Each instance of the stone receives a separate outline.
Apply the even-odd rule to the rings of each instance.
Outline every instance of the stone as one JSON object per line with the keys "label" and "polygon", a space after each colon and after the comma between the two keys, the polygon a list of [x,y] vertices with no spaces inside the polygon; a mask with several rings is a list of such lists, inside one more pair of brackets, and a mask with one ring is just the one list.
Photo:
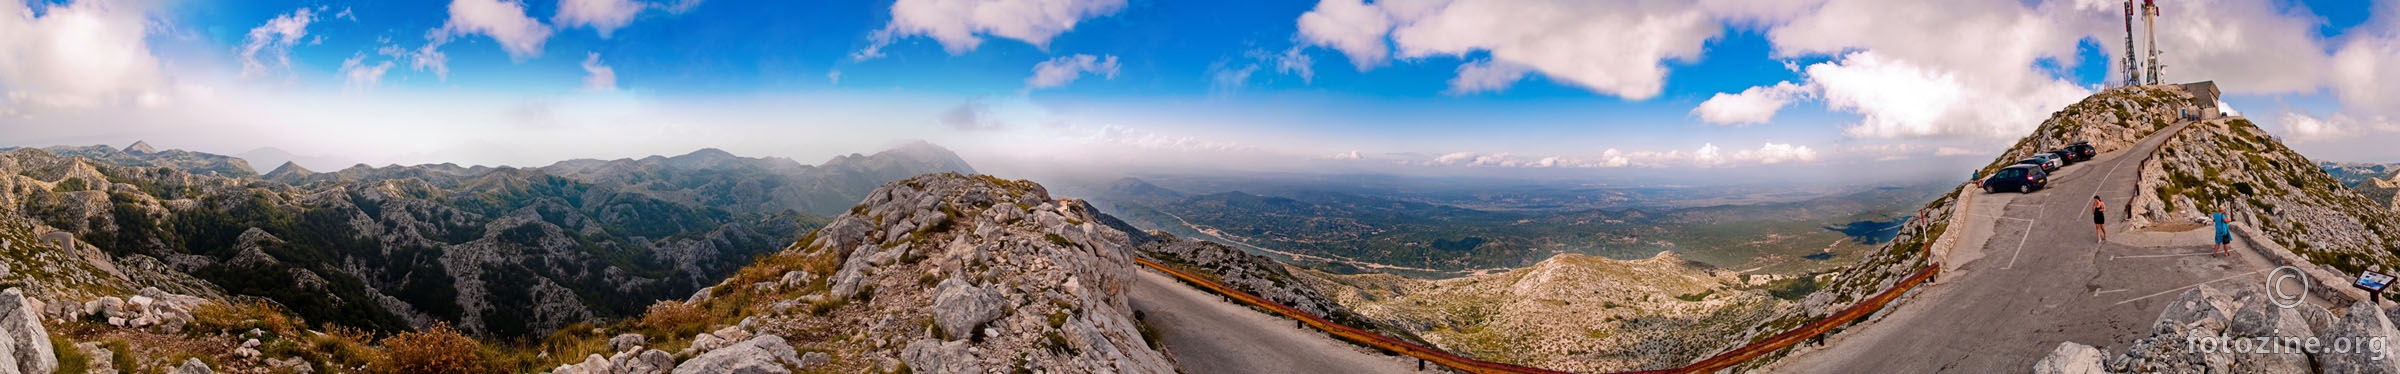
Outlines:
{"label": "stone", "polygon": [[616,369],[612,374],[658,374],[670,372],[674,367],[674,359],[672,355],[663,351],[653,349],[636,353],[631,351],[621,352],[609,360]]}
{"label": "stone", "polygon": [[951,341],[946,343],[932,339],[920,339],[910,343],[901,351],[900,358],[913,372],[932,374],[975,374],[984,372],[980,363],[965,341]]}
{"label": "stone", "polygon": [[830,355],[824,352],[809,352],[802,355],[800,368],[815,367],[829,364],[831,359]]}
{"label": "stone", "polygon": [[2389,356],[2390,342],[2394,334],[2391,322],[2371,304],[2361,301],[2350,307],[2351,312],[2344,316],[2326,331],[2321,332],[2319,338],[2323,347],[2316,357],[2322,373],[2400,373],[2400,360]]}
{"label": "stone", "polygon": [[50,373],[60,367],[46,329],[41,323],[39,312],[32,304],[39,303],[32,298],[24,295],[22,289],[10,288],[0,291],[0,336],[5,336],[14,365],[8,367],[23,373]]}
{"label": "stone", "polygon": [[933,313],[936,325],[941,328],[950,340],[967,339],[977,327],[1000,316],[1005,303],[996,293],[980,287],[973,286],[958,278],[952,277],[941,282],[934,291]]}
{"label": "stone", "polygon": [[254,358],[262,354],[258,350],[251,348],[238,348],[233,351],[234,356],[242,358]]}
{"label": "stone", "polygon": [[734,342],[748,340],[752,334],[741,329],[737,326],[728,326],[712,332],[714,335],[727,342]]}
{"label": "stone", "polygon": [[206,364],[197,358],[189,358],[180,365],[168,372],[168,374],[213,374],[213,370]]}
{"label": "stone", "polygon": [[2104,358],[2104,352],[2091,346],[2070,342],[2062,342],[2051,354],[2038,362],[2033,368],[2033,372],[2037,374],[2106,374],[2102,365]]}
{"label": "stone", "polygon": [[721,348],[730,344],[731,342],[723,339],[711,333],[702,333],[695,336],[687,350],[695,354],[703,354],[713,350]]}
{"label": "stone", "polygon": [[809,273],[805,271],[794,270],[784,273],[780,280],[786,287],[805,287],[809,281]]}
{"label": "stone", "polygon": [[750,340],[724,347],[693,358],[676,367],[672,372],[676,374],[718,373],[735,374],[776,374],[789,373],[785,365],[802,366],[802,361],[795,350],[786,343],[781,337],[769,334],[762,334]]}
{"label": "stone", "polygon": [[643,335],[634,333],[619,334],[608,341],[612,352],[623,352],[647,345],[646,339]]}
{"label": "stone", "polygon": [[2206,324],[2209,330],[2223,332],[2230,320],[2232,310],[2226,297],[2215,289],[2202,285],[2185,292],[2172,302],[2153,324],[2154,330],[2165,324]]}
{"label": "stone", "polygon": [[291,357],[284,359],[268,359],[266,362],[270,368],[280,372],[299,374],[305,374],[314,373],[314,366],[299,357]]}

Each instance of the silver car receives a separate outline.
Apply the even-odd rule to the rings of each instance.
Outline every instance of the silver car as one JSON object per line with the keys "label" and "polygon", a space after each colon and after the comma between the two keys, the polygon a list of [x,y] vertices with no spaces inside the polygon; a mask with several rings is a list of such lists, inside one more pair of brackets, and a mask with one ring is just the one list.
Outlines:
{"label": "silver car", "polygon": [[2055,154],[2049,153],[2041,153],[2029,158],[2041,160],[2040,166],[2046,171],[2055,171],[2064,167],[2064,162],[2058,158]]}

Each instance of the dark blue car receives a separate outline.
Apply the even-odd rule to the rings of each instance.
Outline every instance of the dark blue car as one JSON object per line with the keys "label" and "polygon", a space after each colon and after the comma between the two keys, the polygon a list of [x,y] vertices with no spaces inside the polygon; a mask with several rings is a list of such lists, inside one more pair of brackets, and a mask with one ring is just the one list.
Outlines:
{"label": "dark blue car", "polygon": [[1996,172],[1990,177],[1983,181],[1982,186],[1987,192],[2016,191],[2022,193],[2028,193],[2045,188],[2047,184],[2047,172],[2037,165],[2027,164],[2015,164],[2002,169]]}

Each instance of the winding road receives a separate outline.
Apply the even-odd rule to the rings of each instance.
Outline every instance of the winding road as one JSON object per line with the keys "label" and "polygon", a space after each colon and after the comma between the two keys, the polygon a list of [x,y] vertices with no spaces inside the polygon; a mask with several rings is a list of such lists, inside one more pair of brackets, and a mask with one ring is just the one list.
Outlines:
{"label": "winding road", "polygon": [[1143,314],[1144,320],[1161,333],[1161,342],[1171,354],[1182,372],[1196,374],[1231,373],[1401,373],[1416,370],[1416,360],[1405,356],[1389,356],[1337,340],[1317,330],[1295,327],[1293,320],[1270,315],[1236,304],[1153,271],[1139,270],[1129,294],[1134,308]]}
{"label": "winding road", "polygon": [[[2129,342],[2149,336],[2149,328],[2164,308],[2183,292],[2203,283],[2229,295],[2242,288],[2262,289],[2273,264],[2253,251],[2237,248],[2233,257],[2210,256],[2208,228],[2177,232],[2133,232],[2124,222],[2126,202],[2134,196],[2141,162],[2168,137],[2190,124],[2184,123],[2159,132],[2127,150],[2106,154],[2053,173],[2050,188],[2030,194],[1984,193],[1976,197],[1960,245],[1948,256],[1950,263],[1938,282],[1889,310],[1879,319],[1833,336],[1820,347],[1803,349],[1770,367],[1771,371],[1808,373],[1959,372],[2024,372],[2066,340],[2121,352]],[[2090,203],[2096,194],[2108,205],[2110,240],[2101,244],[2090,222]]]}

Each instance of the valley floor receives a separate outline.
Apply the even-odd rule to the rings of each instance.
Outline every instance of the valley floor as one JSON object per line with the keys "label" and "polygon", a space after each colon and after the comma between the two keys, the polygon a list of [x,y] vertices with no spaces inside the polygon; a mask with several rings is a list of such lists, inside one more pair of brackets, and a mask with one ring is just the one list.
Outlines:
{"label": "valley floor", "polygon": [[1147,269],[1139,270],[1129,294],[1133,306],[1148,324],[1160,332],[1162,344],[1173,357],[1180,371],[1195,374],[1230,373],[1393,373],[1414,371],[1416,363],[1414,358],[1386,355],[1335,339],[1316,330],[1296,327],[1291,320],[1269,315],[1223,299]]}

